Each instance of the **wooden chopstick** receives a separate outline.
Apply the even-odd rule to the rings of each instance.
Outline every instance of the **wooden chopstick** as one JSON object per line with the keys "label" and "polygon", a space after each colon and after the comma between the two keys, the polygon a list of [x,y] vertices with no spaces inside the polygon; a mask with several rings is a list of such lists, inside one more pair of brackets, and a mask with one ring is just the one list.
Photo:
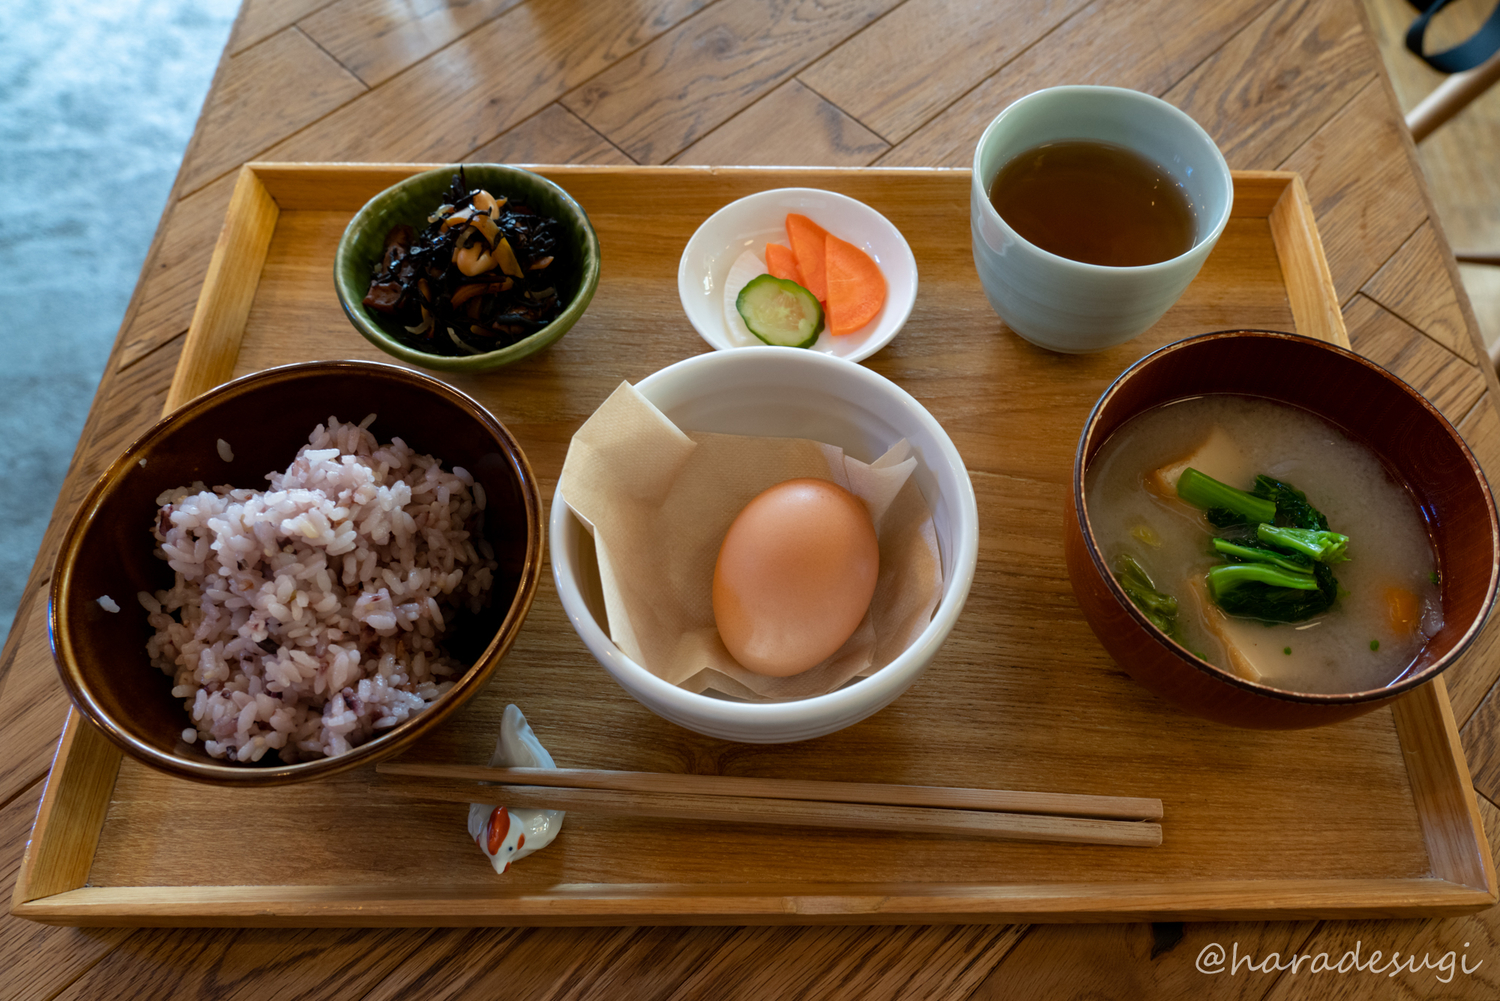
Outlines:
{"label": "wooden chopstick", "polygon": [[398,760],[379,763],[376,770],[382,774],[454,779],[508,784],[649,793],[724,795],[780,799],[913,806],[1123,820],[1161,820],[1163,811],[1160,799],[971,788],[891,784],[580,769],[500,768],[471,765],[409,763]]}
{"label": "wooden chopstick", "polygon": [[[512,808],[578,810],[599,814],[717,822],[955,834],[1013,840],[1151,847],[1161,844],[1161,826],[1153,822],[931,806],[730,794],[719,781],[714,792],[672,790],[685,785],[658,779],[725,779],[729,777],[629,773],[587,772],[595,782],[640,783],[658,786],[652,789],[626,789],[561,786],[571,770],[535,769],[498,769],[458,765],[410,765],[393,761],[376,767],[387,779],[377,786],[383,792],[411,799],[463,802],[501,802]],[[523,774],[530,781],[543,772],[558,785],[490,783],[495,774]],[[795,780],[735,779],[739,782],[771,783],[772,790],[783,782],[809,786],[844,786],[849,784]],[[885,787],[872,784],[853,784],[880,789],[938,789],[934,787]],[[955,793],[997,792],[990,790],[950,790]],[[685,784],[708,789],[703,782]]]}

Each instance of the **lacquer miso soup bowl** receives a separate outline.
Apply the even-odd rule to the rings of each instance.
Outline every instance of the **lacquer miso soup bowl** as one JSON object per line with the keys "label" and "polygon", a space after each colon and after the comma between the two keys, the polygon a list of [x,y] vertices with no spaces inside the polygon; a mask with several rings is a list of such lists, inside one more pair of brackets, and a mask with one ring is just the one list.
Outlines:
{"label": "lacquer miso soup bowl", "polygon": [[[1126,370],[1103,394],[1088,419],[1078,444],[1064,525],[1066,559],[1074,592],[1095,635],[1117,664],[1145,688],[1184,711],[1224,724],[1260,729],[1298,729],[1331,724],[1365,714],[1436,678],[1459,658],[1478,633],[1494,603],[1500,571],[1500,537],[1493,498],[1482,470],[1454,428],[1426,399],[1391,373],[1347,350],[1302,336],[1264,331],[1229,331],[1193,337],[1161,348]],[[1375,453],[1392,479],[1409,490],[1433,547],[1438,565],[1441,622],[1404,674],[1380,688],[1329,694],[1292,691],[1251,680],[1199,658],[1157,628],[1132,602],[1114,576],[1095,534],[1085,490],[1085,474],[1103,445],[1124,423],[1154,407],[1207,394],[1237,394],[1279,401],[1317,414]],[[1351,532],[1350,552],[1357,558],[1357,537]]]}
{"label": "lacquer miso soup bowl", "polygon": [[[49,632],[59,674],[75,706],[119,748],[145,764],[180,777],[221,786],[262,787],[322,778],[396,754],[439,725],[488,682],[521,628],[539,584],[544,536],[540,493],[527,459],[512,434],[475,400],[430,377],[396,365],[358,361],[326,361],[274,367],[224,384],[185,404],[150,428],[115,460],[88,493],[65,535],[51,581]],[[315,427],[333,417],[356,424],[373,412],[369,430],[381,444],[399,436],[415,453],[437,457],[445,471],[462,466],[484,490],[484,510],[478,528],[496,563],[487,602],[477,609],[448,607],[441,643],[460,668],[446,678],[454,684],[404,720],[374,729],[344,753],[283,763],[275,749],[245,764],[208,754],[202,734],[184,739],[195,723],[167,673],[153,663],[146,646],[155,632],[140,594],[153,595],[174,587],[174,569],[155,554],[160,494],[199,482],[268,491],[267,472],[287,470]],[[370,619],[346,641],[360,644],[362,658],[375,641],[363,631],[384,628]],[[344,557],[330,554],[326,563],[339,588]],[[408,621],[403,636],[434,623]],[[245,558],[243,565],[260,573],[266,563]],[[226,527],[210,527],[221,542],[229,532]],[[333,675],[335,667],[319,662],[318,671]],[[352,692],[364,682],[343,678]],[[297,596],[281,596],[289,610]],[[314,580],[307,594],[324,587]]]}

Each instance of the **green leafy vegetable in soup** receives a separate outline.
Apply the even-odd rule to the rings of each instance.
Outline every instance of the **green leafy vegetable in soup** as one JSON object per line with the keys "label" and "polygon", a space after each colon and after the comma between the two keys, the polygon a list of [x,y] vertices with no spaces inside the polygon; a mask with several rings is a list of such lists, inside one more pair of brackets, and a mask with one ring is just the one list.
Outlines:
{"label": "green leafy vegetable in soup", "polygon": [[1152,623],[1170,638],[1180,642],[1182,638],[1177,621],[1178,605],[1176,599],[1158,590],[1147,573],[1135,559],[1128,555],[1121,555],[1115,562],[1115,577],[1132,601]]}
{"label": "green leafy vegetable in soup", "polygon": [[[1327,530],[1329,526],[1326,517],[1309,503],[1304,493],[1288,484],[1262,474],[1257,476],[1252,492],[1254,496],[1272,501],[1276,508],[1274,525],[1313,530]],[[1272,519],[1257,519],[1264,522]]]}
{"label": "green leafy vegetable in soup", "polygon": [[1346,551],[1349,540],[1347,536],[1335,532],[1273,526],[1263,523],[1256,526],[1257,536],[1260,541],[1284,550],[1303,554],[1321,563],[1330,564],[1347,561]]}
{"label": "green leafy vegetable in soup", "polygon": [[1235,561],[1268,563],[1296,573],[1311,574],[1314,561],[1299,553],[1286,553],[1254,540],[1235,541],[1228,538],[1217,537],[1212,540],[1213,550]]}
{"label": "green leafy vegetable in soup", "polygon": [[1214,538],[1213,549],[1229,561],[1208,571],[1208,590],[1214,602],[1227,613],[1276,622],[1301,622],[1327,611],[1339,597],[1339,585],[1328,565],[1347,560],[1348,536],[1329,531],[1326,517],[1309,503],[1304,493],[1289,484],[1265,475],[1257,476],[1252,492],[1241,491],[1190,467],[1183,470],[1176,487],[1179,497],[1205,509],[1209,522],[1238,536],[1245,531],[1234,526],[1254,524],[1254,538]]}
{"label": "green leafy vegetable in soup", "polygon": [[1227,485],[1190,467],[1182,472],[1176,487],[1178,495],[1188,502],[1204,509],[1210,522],[1219,527],[1241,524],[1273,521],[1277,512],[1275,502]]}
{"label": "green leafy vegetable in soup", "polygon": [[1298,622],[1307,620],[1329,609],[1338,597],[1338,583],[1325,564],[1315,564],[1311,574],[1300,573],[1264,563],[1230,563],[1210,569],[1208,573],[1209,591],[1213,599],[1225,612],[1275,622]]}

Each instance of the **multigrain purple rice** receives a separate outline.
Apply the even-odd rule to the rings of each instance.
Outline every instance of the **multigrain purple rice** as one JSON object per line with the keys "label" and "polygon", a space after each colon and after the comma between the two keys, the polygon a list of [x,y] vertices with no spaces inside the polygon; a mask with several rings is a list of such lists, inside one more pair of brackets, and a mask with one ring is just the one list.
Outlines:
{"label": "multigrain purple rice", "polygon": [[218,758],[251,763],[274,751],[287,763],[343,753],[432,704],[466,668],[445,654],[440,642],[445,627],[460,610],[478,612],[487,599],[496,563],[477,526],[485,503],[482,488],[459,466],[445,472],[433,456],[417,454],[399,438],[381,445],[369,430],[374,414],[358,425],[331,420],[317,427],[285,473],[268,473],[269,489],[184,487],[161,494],[153,533],[177,580],[170,589],[137,595],[156,634],[147,642],[151,661],[174,679],[173,696],[183,699],[193,723],[182,735]]}

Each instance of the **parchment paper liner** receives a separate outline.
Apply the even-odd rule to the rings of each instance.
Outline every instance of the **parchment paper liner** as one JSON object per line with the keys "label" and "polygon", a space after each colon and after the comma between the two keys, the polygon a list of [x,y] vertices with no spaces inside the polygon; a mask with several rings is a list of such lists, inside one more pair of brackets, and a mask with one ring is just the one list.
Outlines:
{"label": "parchment paper liner", "polygon": [[[696,693],[710,689],[749,701],[781,701],[822,695],[883,667],[902,653],[928,624],[942,594],[942,572],[932,515],[910,475],[917,463],[904,439],[870,465],[854,459],[835,446],[803,439],[684,432],[627,383],[623,383],[573,436],[560,479],[568,505],[594,537],[611,640],[630,658],[664,680]],[[870,610],[850,640],[824,663],[790,678],[768,678],[746,671],[727,653],[714,626],[711,595],[713,571],[724,533],[745,504],[764,489],[794,477],[818,477],[840,484],[867,502],[880,544],[880,570]]]}

